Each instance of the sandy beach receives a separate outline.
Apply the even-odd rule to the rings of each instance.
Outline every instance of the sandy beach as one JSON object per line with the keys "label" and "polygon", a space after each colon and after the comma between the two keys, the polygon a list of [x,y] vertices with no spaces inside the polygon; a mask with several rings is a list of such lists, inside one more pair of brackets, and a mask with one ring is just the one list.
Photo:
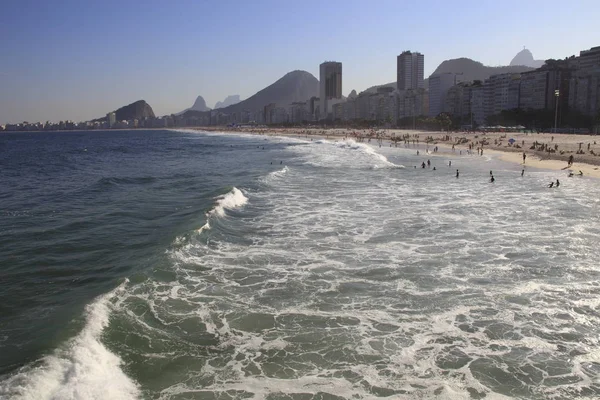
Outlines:
{"label": "sandy beach", "polygon": [[[566,176],[571,170],[576,175],[580,171],[586,176],[600,178],[600,137],[593,135],[558,134],[542,133],[480,132],[438,132],[391,129],[380,129],[376,130],[341,128],[326,129],[320,128],[252,128],[207,127],[193,129],[204,131],[233,132],[243,132],[261,135],[335,139],[348,138],[363,141],[397,141],[398,145],[404,144],[405,140],[431,148],[437,146],[442,151],[451,151],[453,145],[457,152],[471,151],[475,156],[482,147],[484,154],[493,154],[503,161],[519,164],[526,168],[536,168],[563,171]],[[573,166],[568,166],[568,160],[573,155]],[[527,155],[523,164],[523,152]]]}

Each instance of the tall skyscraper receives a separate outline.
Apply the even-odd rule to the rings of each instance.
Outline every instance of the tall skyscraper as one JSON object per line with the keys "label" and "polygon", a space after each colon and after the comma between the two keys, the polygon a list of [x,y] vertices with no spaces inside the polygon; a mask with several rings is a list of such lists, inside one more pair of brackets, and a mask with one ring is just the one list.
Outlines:
{"label": "tall skyscraper", "polygon": [[424,55],[418,52],[404,51],[397,58],[397,89],[401,90],[420,89],[424,88]]}
{"label": "tall skyscraper", "polygon": [[332,107],[342,99],[342,63],[338,62],[325,62],[320,65],[320,100],[321,118],[327,118],[328,114],[332,113]]}

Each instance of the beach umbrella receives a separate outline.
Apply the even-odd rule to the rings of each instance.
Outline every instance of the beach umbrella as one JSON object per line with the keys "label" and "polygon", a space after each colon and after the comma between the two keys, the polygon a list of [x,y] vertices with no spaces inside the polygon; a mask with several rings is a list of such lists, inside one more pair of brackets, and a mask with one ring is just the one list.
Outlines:
{"label": "beach umbrella", "polygon": [[513,138],[511,138],[507,141],[511,144],[512,144],[517,141]]}

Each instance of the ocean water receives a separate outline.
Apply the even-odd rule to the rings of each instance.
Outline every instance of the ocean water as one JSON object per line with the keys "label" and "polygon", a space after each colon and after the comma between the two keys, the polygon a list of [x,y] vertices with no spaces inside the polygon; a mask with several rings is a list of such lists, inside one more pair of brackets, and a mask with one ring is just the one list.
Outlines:
{"label": "ocean water", "polygon": [[[0,399],[362,399],[395,398],[501,399],[508,398],[561,399],[600,397],[600,180],[567,176],[565,172],[529,170],[520,178],[520,166],[503,163],[489,156],[472,156],[445,151],[428,155],[421,149],[364,143],[174,131],[0,134]],[[561,179],[560,188],[547,189],[548,181]],[[437,169],[416,167],[427,158]],[[488,183],[491,169],[497,182]]]}

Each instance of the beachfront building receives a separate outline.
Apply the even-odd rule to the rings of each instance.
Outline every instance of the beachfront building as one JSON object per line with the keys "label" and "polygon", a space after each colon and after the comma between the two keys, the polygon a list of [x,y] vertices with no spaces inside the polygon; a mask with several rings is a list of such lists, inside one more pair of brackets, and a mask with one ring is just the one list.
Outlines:
{"label": "beachfront building", "polygon": [[429,79],[429,110],[428,114],[430,117],[434,117],[440,114],[444,109],[446,95],[449,89],[462,81],[462,74],[446,73],[432,76]]}
{"label": "beachfront building", "polygon": [[320,100],[321,120],[329,117],[333,110],[332,108],[334,104],[340,103],[342,100],[342,62],[325,62],[320,65]]}
{"label": "beachfront building", "polygon": [[111,128],[115,125],[116,121],[116,114],[113,112],[107,114],[107,118],[108,126]]}
{"label": "beachfront building", "polygon": [[320,119],[319,116],[320,112],[319,111],[320,98],[315,96],[314,96],[309,99],[308,104],[308,110],[311,116],[311,120],[313,121],[317,121]]}
{"label": "beachfront building", "polygon": [[264,123],[268,125],[269,124],[273,123],[272,119],[272,115],[273,111],[276,107],[276,103],[271,103],[263,107],[265,108],[264,109],[263,111],[264,115]]}
{"label": "beachfront building", "polygon": [[405,51],[397,56],[397,91],[423,89],[424,87],[424,55],[417,52]]}
{"label": "beachfront building", "polygon": [[569,93],[568,106],[586,115],[594,117],[600,113],[600,45],[589,50],[581,51],[579,56],[572,61],[572,64],[576,66],[576,70],[569,79]]}
{"label": "beachfront building", "polygon": [[548,71],[542,70],[533,70],[535,71],[526,72],[521,74],[519,108],[524,109],[542,109],[546,108],[547,100]]}
{"label": "beachfront building", "polygon": [[418,89],[414,90],[409,90],[398,92],[397,107],[398,107],[397,118],[415,117],[423,115],[427,115],[429,106],[428,93],[423,89]]}
{"label": "beachfront building", "polygon": [[444,111],[456,117],[461,117],[461,125],[465,125],[473,123],[474,126],[484,124],[483,98],[484,88],[480,80],[473,83],[461,82],[449,89],[446,95]]}
{"label": "beachfront building", "polygon": [[370,93],[365,91],[359,94],[356,100],[356,115],[357,119],[367,120],[370,119],[369,112],[369,107]]}
{"label": "beachfront building", "polygon": [[579,70],[588,71],[598,68],[600,65],[600,46],[596,46],[588,50],[584,50],[580,51],[580,55],[574,59],[572,64]]}
{"label": "beachfront building", "polygon": [[594,117],[600,113],[600,69],[593,71],[578,71],[570,80],[570,89],[568,102],[570,107],[586,115]]}
{"label": "beachfront building", "polygon": [[515,80],[520,80],[520,74],[507,73],[505,74],[493,75],[485,81],[484,88],[484,111],[485,117],[498,114],[503,110],[508,110],[510,105],[509,98],[511,98],[514,104],[514,94],[509,97],[509,90],[514,90],[518,87],[514,83]]}
{"label": "beachfront building", "polygon": [[293,102],[290,107],[289,118],[290,116],[290,122],[298,124],[307,121],[309,121],[311,117],[308,108],[307,102]]}

